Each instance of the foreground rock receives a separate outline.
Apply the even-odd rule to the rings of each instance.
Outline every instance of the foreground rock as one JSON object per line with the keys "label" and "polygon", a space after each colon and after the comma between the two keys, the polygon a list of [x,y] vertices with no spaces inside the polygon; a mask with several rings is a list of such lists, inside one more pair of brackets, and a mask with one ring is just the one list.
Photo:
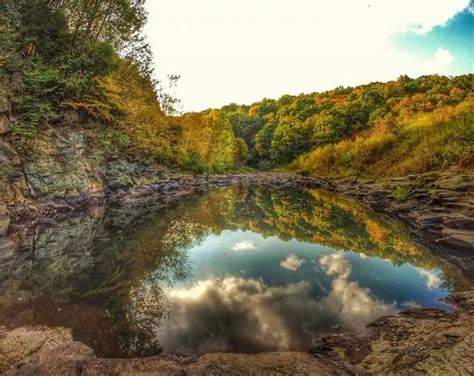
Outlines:
{"label": "foreground rock", "polygon": [[110,359],[96,358],[90,348],[79,342],[74,341],[68,330],[60,328],[50,329],[45,327],[19,328],[0,336],[0,371],[6,371],[6,375],[198,375],[380,375],[471,375],[474,371],[474,289],[451,295],[450,301],[457,306],[453,314],[431,309],[412,309],[395,316],[382,317],[369,324],[366,334],[359,336],[347,333],[326,335],[320,338],[308,353],[293,352],[268,353],[247,355],[214,353],[201,356],[160,356],[136,359]]}
{"label": "foreground rock", "polygon": [[360,336],[348,334],[323,336],[310,351],[322,359],[330,358],[334,364],[348,364],[352,367],[349,372],[380,375],[471,375],[474,370],[474,290],[470,290],[453,294],[449,300],[458,307],[453,314],[431,309],[412,309],[395,316],[382,317],[367,325],[367,334]]}
{"label": "foreground rock", "polygon": [[61,328],[50,329],[42,326],[31,328],[20,328],[5,334],[0,340],[0,370],[7,375],[116,375],[223,375],[262,375],[266,374],[283,375],[329,375],[333,374],[329,366],[307,353],[293,352],[268,353],[251,355],[239,354],[207,354],[201,357],[193,356],[159,356],[147,358],[127,359],[103,359],[95,357],[92,349],[79,342],[74,342],[68,330]]}
{"label": "foreground rock", "polygon": [[50,328],[43,326],[38,326],[33,328],[19,328],[9,332],[0,332],[0,372],[5,372],[13,364],[34,354],[46,353],[66,344],[73,343],[71,331],[64,328]]}

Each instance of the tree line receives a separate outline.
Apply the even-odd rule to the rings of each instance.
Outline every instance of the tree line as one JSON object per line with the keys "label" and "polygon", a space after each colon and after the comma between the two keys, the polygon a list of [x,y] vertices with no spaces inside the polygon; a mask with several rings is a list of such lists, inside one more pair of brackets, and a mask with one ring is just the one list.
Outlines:
{"label": "tree line", "polygon": [[330,91],[292,96],[286,95],[278,99],[265,99],[250,105],[229,104],[218,110],[209,110],[192,116],[205,116],[216,111],[229,122],[236,138],[244,142],[242,156],[251,167],[264,170],[277,168],[321,175],[335,175],[364,174],[368,175],[401,174],[441,169],[454,165],[464,168],[474,168],[474,94],[473,89],[474,75],[468,74],[455,77],[428,75],[414,79],[405,75],[391,82],[375,82],[354,87],[339,87]]}

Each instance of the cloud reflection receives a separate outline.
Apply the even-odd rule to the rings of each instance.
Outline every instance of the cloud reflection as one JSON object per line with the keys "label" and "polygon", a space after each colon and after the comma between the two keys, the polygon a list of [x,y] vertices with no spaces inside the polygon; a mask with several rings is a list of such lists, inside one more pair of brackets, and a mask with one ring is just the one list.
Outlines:
{"label": "cloud reflection", "polygon": [[435,289],[441,286],[441,279],[440,277],[435,270],[432,270],[428,271],[421,268],[417,268],[418,272],[423,276],[426,277],[426,284],[429,289]]}
{"label": "cloud reflection", "polygon": [[329,294],[325,299],[325,304],[330,314],[338,316],[340,321],[345,327],[354,331],[359,331],[363,327],[365,323],[378,317],[385,315],[393,314],[396,310],[394,305],[385,304],[372,297],[369,289],[360,287],[358,283],[349,281],[349,277],[352,270],[352,266],[342,253],[333,253],[333,254],[322,257],[320,263],[324,270],[330,275],[337,275],[332,284],[332,289]]}
{"label": "cloud reflection", "polygon": [[385,304],[371,297],[370,291],[348,280],[352,265],[339,253],[321,258],[320,263],[328,275],[335,275],[329,294],[320,300],[314,298],[311,284],[307,281],[281,286],[269,286],[260,280],[231,277],[198,281],[189,288],[171,289],[166,293],[170,308],[170,318],[158,329],[158,338],[166,352],[185,353],[221,351],[250,352],[296,349],[305,350],[309,347],[316,332],[332,324],[339,324],[345,330],[362,331],[365,323],[379,316],[394,313],[394,307]]}
{"label": "cloud reflection", "polygon": [[281,261],[280,266],[285,269],[293,271],[297,271],[302,265],[305,261],[304,259],[299,259],[297,256],[293,255],[289,255],[285,260]]}
{"label": "cloud reflection", "polygon": [[256,246],[254,242],[253,241],[243,240],[245,241],[236,242],[232,249],[237,252],[253,250],[256,249]]}

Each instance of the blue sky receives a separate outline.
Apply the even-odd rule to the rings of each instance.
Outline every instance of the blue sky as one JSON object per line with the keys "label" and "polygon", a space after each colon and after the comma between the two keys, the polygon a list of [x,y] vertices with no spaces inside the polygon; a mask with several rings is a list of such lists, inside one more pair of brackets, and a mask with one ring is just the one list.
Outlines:
{"label": "blue sky", "polygon": [[154,52],[158,78],[163,79],[169,74],[180,74],[181,79],[175,94],[182,100],[183,110],[187,111],[218,107],[232,102],[248,104],[266,97],[277,98],[282,95],[325,90],[339,86],[354,85],[375,81],[388,81],[404,74],[414,77],[424,74],[436,73],[454,75],[473,72],[474,50],[473,32],[474,24],[474,4],[471,0],[148,0],[149,22],[145,30]]}
{"label": "blue sky", "polygon": [[429,32],[425,34],[407,33],[401,33],[394,36],[393,41],[397,47],[423,59],[427,59],[434,54],[440,48],[446,49],[452,57],[452,63],[442,67],[440,73],[455,75],[474,72],[474,7],[471,1],[471,9],[467,8],[463,11],[456,14],[445,24],[436,26]]}

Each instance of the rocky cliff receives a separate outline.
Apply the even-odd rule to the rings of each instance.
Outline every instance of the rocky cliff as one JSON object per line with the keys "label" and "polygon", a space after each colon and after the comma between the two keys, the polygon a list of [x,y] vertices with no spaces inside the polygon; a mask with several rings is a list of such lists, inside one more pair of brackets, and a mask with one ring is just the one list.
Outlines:
{"label": "rocky cliff", "polygon": [[[14,138],[10,135],[8,126],[4,127],[0,139],[0,234],[4,234],[8,227],[7,207],[14,218],[48,214],[49,212],[69,210],[87,205],[101,204],[108,191],[127,190],[134,186],[142,186],[169,182],[169,177],[165,169],[145,161],[132,160],[123,156],[111,154],[107,155],[91,142],[91,131],[77,124],[55,128],[49,128],[40,131],[19,150]],[[2,117],[4,123],[9,124],[8,107],[4,107]]]}

